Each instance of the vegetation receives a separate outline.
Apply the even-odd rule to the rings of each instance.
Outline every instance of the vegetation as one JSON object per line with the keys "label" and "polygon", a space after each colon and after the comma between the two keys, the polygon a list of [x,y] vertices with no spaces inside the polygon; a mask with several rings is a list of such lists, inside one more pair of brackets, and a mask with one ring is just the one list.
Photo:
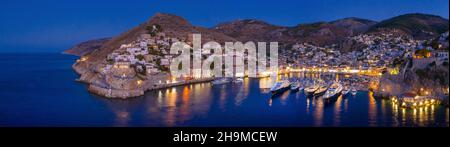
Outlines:
{"label": "vegetation", "polygon": [[178,70],[182,70],[183,66],[182,63],[179,63],[178,68]]}
{"label": "vegetation", "polygon": [[144,56],[139,54],[140,55],[137,55],[134,57],[141,61],[144,60]]}
{"label": "vegetation", "polygon": [[163,56],[162,52],[156,49],[155,49],[151,46],[149,46],[148,51],[149,54],[152,55]]}
{"label": "vegetation", "polygon": [[444,86],[449,84],[449,77],[448,70],[438,69],[426,68],[424,69],[419,69],[415,70],[416,75],[417,75],[420,80],[428,80],[437,81],[439,85],[440,85]]}
{"label": "vegetation", "polygon": [[169,69],[168,68],[161,65],[161,61],[160,60],[156,60],[155,63],[158,69],[164,72],[169,71]]}
{"label": "vegetation", "polygon": [[438,16],[423,14],[406,14],[404,15],[399,16],[386,20],[385,20],[377,24],[368,31],[374,31],[381,28],[396,29],[398,29],[410,34],[414,36],[418,36],[425,33],[422,31],[438,33],[442,33],[448,30],[448,25],[447,20]]}
{"label": "vegetation", "polygon": [[404,60],[400,58],[399,59],[398,57],[394,59],[393,62],[393,67],[397,67],[401,66],[404,62]]}
{"label": "vegetation", "polygon": [[152,37],[156,36],[157,33],[162,32],[162,28],[159,24],[156,24],[152,25],[146,26],[147,33],[151,35]]}
{"label": "vegetation", "polygon": [[112,59],[106,59],[107,63],[111,65],[112,64],[114,64],[114,60]]}
{"label": "vegetation", "polygon": [[447,67],[445,66],[449,66],[449,63],[446,61],[442,63],[442,66]]}

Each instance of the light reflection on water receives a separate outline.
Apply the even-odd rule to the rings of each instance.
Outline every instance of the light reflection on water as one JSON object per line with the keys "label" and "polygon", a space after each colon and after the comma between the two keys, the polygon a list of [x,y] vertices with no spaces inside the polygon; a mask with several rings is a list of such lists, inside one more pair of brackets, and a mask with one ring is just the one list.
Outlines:
{"label": "light reflection on water", "polygon": [[[361,91],[355,96],[341,96],[332,102],[324,102],[321,97],[313,98],[308,98],[300,91],[295,93],[287,91],[271,99],[271,93],[267,90],[268,84],[272,82],[270,78],[256,79],[245,78],[244,83],[231,83],[223,85],[212,85],[208,83],[196,84],[149,92],[143,97],[127,100],[105,100],[109,107],[116,116],[116,126],[299,126],[303,127],[314,126],[318,127],[325,126],[369,126],[373,127],[380,126],[448,126],[448,109],[441,106],[432,106],[420,109],[404,109],[392,104],[389,100],[376,99],[371,92]],[[319,75],[304,75],[315,77]]]}
{"label": "light reflection on water", "polygon": [[314,112],[315,111],[313,115],[314,121],[315,119],[314,125],[318,127],[321,126],[322,126],[323,122],[324,112],[323,113],[324,107],[324,103],[322,99],[318,99],[314,98],[314,102],[313,107],[315,107],[315,108]]}
{"label": "light reflection on water", "polygon": [[369,100],[368,112],[369,120],[369,126],[376,126],[377,120],[377,103],[373,95],[373,92],[369,92],[368,94]]}
{"label": "light reflection on water", "polygon": [[[432,106],[419,110],[404,109],[392,105],[389,100],[370,99],[367,91],[361,91],[355,96],[346,97],[330,104],[326,104],[319,98],[306,98],[302,92],[292,93],[288,92],[276,98],[270,98],[269,88],[274,81],[269,78],[261,79],[245,79],[244,84],[231,84],[220,86],[213,86],[209,83],[196,84],[155,91],[150,91],[141,97],[124,100],[103,98],[86,92],[87,85],[72,81],[80,77],[70,68],[77,58],[70,56],[58,54],[26,54],[22,55],[7,54],[0,64],[5,72],[1,72],[0,80],[3,84],[1,95],[3,102],[0,108],[0,125],[25,127],[32,126],[111,126],[191,126],[195,127],[212,126],[254,126],[279,127],[345,126],[449,126],[449,109],[441,106]],[[296,73],[287,76],[308,77],[319,78],[319,74],[300,74]],[[338,78],[348,78],[353,76],[345,75]]]}

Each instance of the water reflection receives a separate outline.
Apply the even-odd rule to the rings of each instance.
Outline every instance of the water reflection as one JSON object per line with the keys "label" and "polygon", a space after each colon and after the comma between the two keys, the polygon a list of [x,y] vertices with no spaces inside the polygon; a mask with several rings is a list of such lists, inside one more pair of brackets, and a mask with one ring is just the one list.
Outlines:
{"label": "water reflection", "polygon": [[[188,85],[174,88],[148,92],[143,97],[126,100],[115,100],[100,98],[111,111],[114,116],[114,126],[291,126],[297,124],[304,127],[315,126],[426,126],[448,126],[449,113],[447,108],[440,106],[431,106],[420,109],[407,109],[401,108],[387,100],[381,100],[373,97],[373,92],[361,91],[355,96],[341,96],[333,101],[325,101],[320,97],[307,98],[302,91],[294,93],[287,91],[274,98],[269,98],[271,93],[263,90],[271,80],[270,78],[257,79],[245,78],[243,84],[231,83],[224,85],[212,85],[208,83]],[[307,76],[317,77],[318,75],[312,74]],[[287,76],[300,76],[295,74]],[[339,78],[346,78],[346,75]]]}
{"label": "water reflection", "polygon": [[341,116],[340,113],[341,115],[342,99],[343,99],[341,95],[336,101],[334,105],[334,118],[333,123],[334,121],[334,126],[339,126],[341,120]]}
{"label": "water reflection", "polygon": [[315,111],[313,115],[314,121],[314,125],[317,126],[322,126],[323,122],[324,112],[324,103],[323,99],[318,99],[314,98],[314,107],[315,107],[314,111]]}
{"label": "water reflection", "polygon": [[[439,126],[448,126],[448,121],[444,122],[446,123],[439,124],[439,122],[436,122],[437,118],[441,118],[437,114],[435,108],[436,107],[432,105],[430,106],[423,107],[412,109],[400,108],[401,110],[401,114],[399,117],[397,109],[399,109],[398,106],[392,106],[393,108],[393,113],[392,117],[396,122],[391,126],[395,126],[399,125],[396,120],[400,120],[402,126],[418,126],[422,127],[438,125]],[[436,106],[438,107],[449,110],[447,109],[449,108],[444,108],[444,106]],[[445,117],[448,118],[448,116]],[[447,112],[446,115],[448,114]]]}
{"label": "water reflection", "polygon": [[306,114],[309,115],[310,113],[310,106],[312,102],[311,102],[309,98],[306,98]]}
{"label": "water reflection", "polygon": [[237,86],[238,91],[237,94],[235,98],[235,103],[234,101],[235,106],[240,106],[248,96],[250,84],[249,86],[249,79],[247,78],[245,78],[241,86],[240,84],[233,86]]}
{"label": "water reflection", "polygon": [[369,101],[368,113],[369,119],[369,126],[376,126],[377,120],[377,104],[372,91],[368,93]]}

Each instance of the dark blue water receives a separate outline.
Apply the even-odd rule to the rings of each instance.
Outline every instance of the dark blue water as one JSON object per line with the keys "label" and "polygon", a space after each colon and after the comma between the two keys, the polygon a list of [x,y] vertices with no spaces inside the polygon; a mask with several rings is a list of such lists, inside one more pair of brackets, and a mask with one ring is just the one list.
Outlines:
{"label": "dark blue water", "polygon": [[57,54],[0,54],[0,126],[210,126],[264,126],[289,127],[332,126],[344,127],[365,126],[383,127],[398,126],[449,126],[449,109],[442,106],[429,107],[421,109],[411,110],[394,107],[389,100],[383,100],[370,97],[368,92],[360,91],[356,96],[342,97],[331,103],[325,103],[319,98],[305,98],[302,92],[293,93],[287,92],[275,98],[271,98],[267,90],[260,87],[267,87],[265,79],[245,79],[243,85],[233,84],[213,86],[208,83],[183,86],[164,90],[148,92],[142,97],[125,100],[113,100],[104,98],[88,93],[85,85],[74,81],[78,76],[70,68],[77,58],[73,56]]}

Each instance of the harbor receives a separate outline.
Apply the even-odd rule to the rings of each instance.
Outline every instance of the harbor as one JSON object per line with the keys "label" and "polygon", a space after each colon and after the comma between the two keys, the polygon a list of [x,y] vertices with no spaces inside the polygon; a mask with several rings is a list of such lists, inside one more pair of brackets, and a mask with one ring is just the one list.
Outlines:
{"label": "harbor", "polygon": [[[247,126],[262,127],[266,126],[275,127],[392,127],[412,127],[416,126],[449,127],[449,108],[442,105],[435,105],[414,109],[404,108],[393,104],[391,99],[376,98],[363,83],[368,83],[370,77],[355,74],[345,75],[338,75],[339,81],[354,81],[355,95],[350,88],[346,96],[337,97],[335,101],[324,102],[322,97],[306,97],[305,92],[306,88],[292,93],[290,87],[284,92],[273,98],[270,89],[275,81],[270,78],[242,78],[242,82],[231,80],[223,84],[214,84],[207,82],[184,85],[161,89],[147,91],[143,95],[129,99],[109,99],[85,91],[87,85],[73,81],[79,76],[69,67],[77,57],[55,54],[36,57],[24,55],[17,57],[13,56],[8,58],[21,58],[28,59],[21,63],[9,62],[3,64],[6,68],[5,76],[0,80],[13,87],[24,87],[13,89],[8,88],[3,94],[5,101],[12,102],[0,108],[0,112],[22,112],[20,113],[3,113],[2,117],[10,119],[1,121],[3,126],[119,126],[144,127],[181,127],[185,126],[198,127],[237,127]],[[303,79],[319,79],[319,74],[290,73],[285,75],[279,75],[279,78],[293,79],[297,78],[300,84]],[[321,78],[325,81],[336,81],[334,74],[321,73]],[[7,77],[16,77],[12,75],[27,77],[27,80]],[[31,68],[16,68],[25,65]],[[39,82],[43,79],[48,79],[44,82]],[[26,102],[23,98],[29,98]],[[10,71],[20,71],[15,73]],[[35,117],[27,117],[31,115]]]}

